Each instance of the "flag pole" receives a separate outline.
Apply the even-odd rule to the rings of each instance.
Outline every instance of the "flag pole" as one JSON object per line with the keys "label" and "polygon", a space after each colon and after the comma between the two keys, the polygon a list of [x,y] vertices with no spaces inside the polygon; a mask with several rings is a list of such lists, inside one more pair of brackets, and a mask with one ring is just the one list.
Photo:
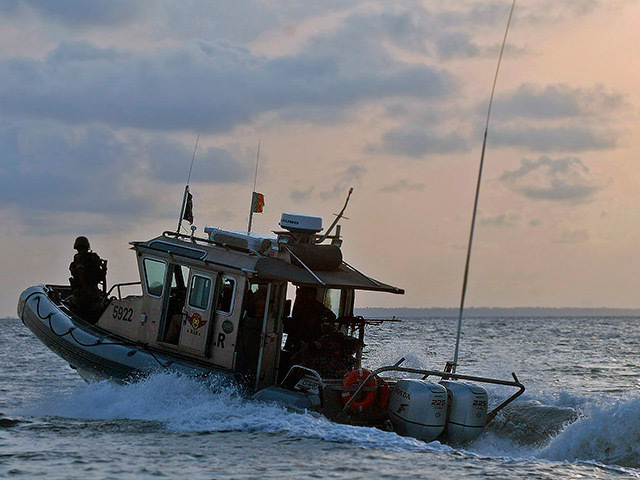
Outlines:
{"label": "flag pole", "polygon": [[188,196],[189,192],[189,185],[195,158],[199,139],[199,134],[198,132],[196,140],[191,163],[185,188],[183,195],[182,206],[181,206],[179,218],[176,233],[180,233],[180,230],[182,226],[182,222],[184,215]]}
{"label": "flag pole", "polygon": [[252,224],[254,209],[254,199],[257,182],[258,168],[260,151],[261,139],[259,139],[257,151],[256,165],[255,169],[253,189],[251,194],[250,211],[248,225],[247,233],[250,234],[251,232]]}
{"label": "flag pole", "polygon": [[182,204],[179,217],[176,233],[180,233],[180,231],[185,210],[187,197],[189,193],[189,187],[188,183],[185,187],[183,195]]}

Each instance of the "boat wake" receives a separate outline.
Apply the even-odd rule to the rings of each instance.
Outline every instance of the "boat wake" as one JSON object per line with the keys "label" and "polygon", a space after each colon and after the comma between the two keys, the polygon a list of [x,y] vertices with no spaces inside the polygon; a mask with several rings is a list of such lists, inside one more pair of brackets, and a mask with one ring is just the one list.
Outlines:
{"label": "boat wake", "polygon": [[637,420],[640,416],[640,398],[606,403],[588,403],[584,399],[565,395],[555,401],[528,398],[515,402],[507,408],[488,426],[487,431],[467,447],[474,453],[496,457],[534,458],[541,460],[579,462],[588,462],[603,465],[617,465],[623,467],[640,468],[640,424]]}
{"label": "boat wake", "polygon": [[23,413],[30,416],[45,417],[59,417],[86,420],[133,420],[159,423],[166,432],[187,433],[228,432],[276,433],[295,438],[313,439],[387,450],[423,451],[447,451],[451,449],[437,442],[425,443],[416,439],[403,437],[391,432],[386,432],[370,427],[357,427],[333,423],[320,415],[290,411],[281,406],[249,400],[241,395],[235,387],[221,384],[214,379],[206,381],[169,373],[158,373],[129,384],[122,385],[104,381],[82,385],[66,393],[50,394],[40,400],[36,406]]}
{"label": "boat wake", "polygon": [[640,468],[640,398],[636,398],[628,401],[620,401],[607,405],[590,405],[579,420],[569,425],[558,435],[554,437],[546,448],[540,452],[539,457],[554,460],[591,460],[605,464],[612,464],[629,467]]}
{"label": "boat wake", "polygon": [[[455,451],[450,447],[434,442],[429,443],[372,428],[336,424],[317,414],[293,412],[281,406],[248,400],[240,395],[236,388],[218,383],[214,380],[204,381],[169,373],[159,373],[125,385],[103,382],[82,385],[68,392],[47,395],[25,414],[40,417],[58,417],[98,421],[131,420],[155,422],[168,432],[183,433],[242,432],[282,434],[292,438],[313,439],[391,451]],[[458,452],[493,457],[526,458],[554,461],[582,461],[636,468],[640,468],[640,398],[608,405],[585,405],[584,400],[571,397],[553,401],[528,398],[514,403],[502,412],[480,437]]]}

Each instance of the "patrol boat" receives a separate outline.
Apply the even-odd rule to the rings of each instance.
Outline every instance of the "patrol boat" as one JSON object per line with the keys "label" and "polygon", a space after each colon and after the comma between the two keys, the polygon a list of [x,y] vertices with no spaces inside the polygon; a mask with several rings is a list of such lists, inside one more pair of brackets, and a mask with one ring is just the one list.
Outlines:
{"label": "patrol boat", "polygon": [[[18,314],[26,326],[48,347],[70,364],[85,379],[111,379],[123,381],[164,369],[191,375],[217,375],[241,386],[241,390],[256,400],[281,403],[295,409],[319,411],[333,421],[378,427],[427,441],[437,439],[456,444],[474,440],[502,408],[523,393],[524,387],[513,374],[513,381],[457,374],[450,367],[440,371],[404,367],[402,358],[392,365],[383,365],[367,370],[361,364],[366,329],[380,325],[381,321],[354,315],[355,293],[362,290],[402,294],[403,290],[374,279],[347,263],[342,257],[340,225],[321,236],[322,218],[285,212],[280,219],[280,230],[270,235],[247,234],[206,226],[206,236],[197,237],[193,225],[191,235],[168,231],[148,241],[131,243],[138,266],[140,281],[104,286],[104,309],[94,322],[75,313],[69,285],[39,285],[28,288],[19,299]],[[321,320],[319,337],[295,344],[291,338],[314,327],[304,323],[308,321],[287,295],[290,285],[312,292],[312,301],[330,313]],[[489,408],[488,391],[478,384],[508,385],[517,389],[511,396]]]}

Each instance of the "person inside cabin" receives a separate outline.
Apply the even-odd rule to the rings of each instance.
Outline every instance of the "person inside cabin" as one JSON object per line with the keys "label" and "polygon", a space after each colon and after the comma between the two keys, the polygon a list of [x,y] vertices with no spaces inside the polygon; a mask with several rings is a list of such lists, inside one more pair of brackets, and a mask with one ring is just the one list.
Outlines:
{"label": "person inside cabin", "polygon": [[103,296],[99,287],[100,282],[106,285],[106,276],[107,270],[106,261],[101,259],[98,254],[90,250],[90,245],[86,236],[78,236],[74,243],[74,248],[77,252],[74,257],[69,267],[71,273],[70,282],[72,292],[72,296],[70,300],[74,311],[81,317],[91,323],[96,323],[103,309],[102,300]]}
{"label": "person inside cabin", "polygon": [[292,311],[291,319],[287,323],[287,342],[284,348],[293,353],[297,352],[306,345],[319,339],[323,336],[322,324],[328,322],[334,322],[336,318],[335,314],[326,306],[317,299],[318,290],[313,287],[298,287],[295,300]]}
{"label": "person inside cabin", "polygon": [[302,365],[317,371],[324,378],[338,379],[342,378],[355,368],[357,362],[354,356],[363,345],[360,340],[345,334],[339,330],[334,322],[324,322],[321,326],[323,334],[319,339],[304,345],[292,358],[292,363]]}
{"label": "person inside cabin", "polygon": [[[178,346],[182,326],[185,319],[183,312],[186,300],[186,288],[184,280],[184,276],[181,265],[174,265],[172,268],[172,276],[171,287],[167,311],[167,315],[168,321],[164,341]],[[186,276],[188,277],[188,271]]]}

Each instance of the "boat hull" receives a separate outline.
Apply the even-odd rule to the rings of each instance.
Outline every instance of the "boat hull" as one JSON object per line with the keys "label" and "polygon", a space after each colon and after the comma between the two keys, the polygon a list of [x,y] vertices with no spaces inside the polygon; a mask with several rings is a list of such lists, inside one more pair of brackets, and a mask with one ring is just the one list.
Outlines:
{"label": "boat hull", "polygon": [[98,380],[107,379],[123,382],[159,371],[170,371],[193,375],[202,375],[215,374],[235,380],[235,376],[227,372],[217,371],[159,352],[155,352],[144,345],[110,334],[90,325],[75,315],[62,304],[53,301],[49,296],[50,290],[45,285],[37,285],[29,288],[22,293],[18,305],[18,314],[24,323],[44,345],[66,361],[86,380]]}

